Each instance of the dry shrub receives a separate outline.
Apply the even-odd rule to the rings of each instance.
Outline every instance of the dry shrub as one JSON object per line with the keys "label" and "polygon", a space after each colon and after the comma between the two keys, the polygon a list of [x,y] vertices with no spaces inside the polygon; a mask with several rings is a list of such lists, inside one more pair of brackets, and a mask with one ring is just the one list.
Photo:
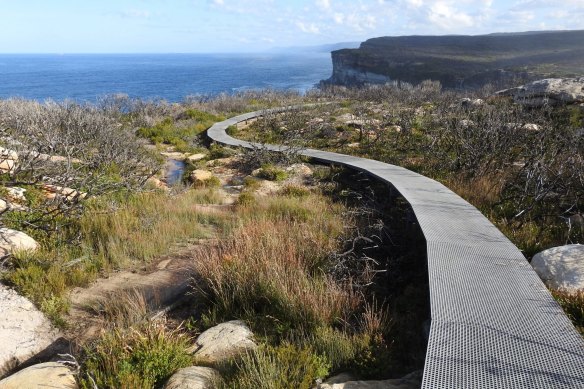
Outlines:
{"label": "dry shrub", "polygon": [[342,232],[342,219],[331,212],[329,203],[316,196],[311,196],[303,202],[293,198],[275,198],[259,204],[241,207],[240,213],[245,223],[233,231],[232,237],[213,250],[202,254],[206,256],[197,266],[201,279],[198,287],[209,299],[217,315],[224,317],[243,317],[270,333],[283,333],[293,329],[307,330],[316,326],[344,321],[360,306],[362,297],[355,293],[349,281],[339,282],[327,274],[329,254],[338,248],[338,238]]}

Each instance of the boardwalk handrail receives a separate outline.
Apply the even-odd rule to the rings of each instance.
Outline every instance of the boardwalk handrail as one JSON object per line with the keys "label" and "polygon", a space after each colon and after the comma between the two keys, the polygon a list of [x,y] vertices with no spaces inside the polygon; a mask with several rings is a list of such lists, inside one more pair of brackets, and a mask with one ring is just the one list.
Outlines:
{"label": "boardwalk handrail", "polygon": [[[423,378],[422,388],[584,388],[584,341],[522,254],[493,224],[474,207],[439,182],[398,166],[363,158],[311,149],[303,149],[300,154],[320,162],[340,165],[364,172],[394,187],[410,204],[426,239],[430,294],[431,326]],[[225,132],[229,126],[264,115],[266,111],[256,111],[237,116],[214,125],[206,132],[210,138],[219,143],[247,148],[262,146],[273,151],[283,151],[283,146],[257,144],[232,138]],[[293,107],[268,110],[273,113]]]}

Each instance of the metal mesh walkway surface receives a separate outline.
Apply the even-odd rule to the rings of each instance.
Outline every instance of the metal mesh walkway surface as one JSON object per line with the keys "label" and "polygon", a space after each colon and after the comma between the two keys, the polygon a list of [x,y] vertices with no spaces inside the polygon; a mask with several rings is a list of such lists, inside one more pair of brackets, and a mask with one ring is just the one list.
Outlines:
{"label": "metal mesh walkway surface", "polygon": [[[300,154],[328,164],[337,164],[365,172],[394,187],[411,205],[427,243],[431,314],[431,327],[422,386],[427,389],[444,388],[584,388],[584,341],[522,254],[495,226],[474,207],[440,183],[404,168],[368,159],[304,148]],[[230,137],[225,131],[229,126],[263,115],[262,110],[241,115],[213,125],[208,131],[208,136],[214,141],[228,145],[250,148],[258,145]],[[262,146],[274,151],[283,151],[283,146]]]}

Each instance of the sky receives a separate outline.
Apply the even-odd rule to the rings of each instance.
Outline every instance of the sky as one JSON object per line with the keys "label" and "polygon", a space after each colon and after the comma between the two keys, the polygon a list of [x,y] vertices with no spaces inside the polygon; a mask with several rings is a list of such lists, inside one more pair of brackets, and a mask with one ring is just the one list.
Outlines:
{"label": "sky", "polygon": [[306,46],[340,42],[360,42],[372,37],[410,35],[482,34],[496,32],[513,32],[543,30],[584,29],[584,0],[292,0],[288,1],[272,0],[0,0],[0,53],[172,53],[259,52],[273,47]]}

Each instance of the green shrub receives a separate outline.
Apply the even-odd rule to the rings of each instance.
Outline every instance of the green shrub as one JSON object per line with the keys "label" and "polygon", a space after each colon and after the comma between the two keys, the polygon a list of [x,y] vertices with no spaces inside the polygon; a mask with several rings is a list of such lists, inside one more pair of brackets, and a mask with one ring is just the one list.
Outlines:
{"label": "green shrub", "polygon": [[98,388],[126,389],[158,387],[178,369],[192,365],[193,359],[187,350],[191,344],[190,339],[178,330],[170,331],[160,324],[149,324],[139,328],[134,328],[127,330],[117,330],[104,334],[93,346],[86,350],[87,355],[82,364],[82,371],[84,376],[81,380],[81,387],[86,388],[93,388],[89,376],[93,379]]}
{"label": "green shrub", "polygon": [[287,177],[287,173],[283,170],[279,168],[272,165],[264,165],[260,170],[257,176],[264,179],[272,181],[284,181]]}
{"label": "green shrub", "polygon": [[301,347],[286,342],[277,347],[269,346],[261,346],[255,351],[243,356],[242,360],[238,365],[239,370],[233,380],[225,387],[243,389],[309,389],[313,387],[316,379],[326,377],[330,369],[330,363],[323,357],[315,353],[309,346]]}
{"label": "green shrub", "polygon": [[310,192],[307,188],[299,185],[295,185],[291,184],[287,185],[280,190],[279,193],[280,194],[284,196],[287,196],[301,198],[308,196]]}
{"label": "green shrub", "polygon": [[259,189],[261,186],[261,181],[256,178],[251,176],[247,176],[246,178],[245,176],[243,183],[246,189],[251,191]]}
{"label": "green shrub", "polygon": [[248,206],[256,203],[256,198],[252,193],[245,191],[239,195],[239,196],[237,200],[237,204],[243,206]]}

